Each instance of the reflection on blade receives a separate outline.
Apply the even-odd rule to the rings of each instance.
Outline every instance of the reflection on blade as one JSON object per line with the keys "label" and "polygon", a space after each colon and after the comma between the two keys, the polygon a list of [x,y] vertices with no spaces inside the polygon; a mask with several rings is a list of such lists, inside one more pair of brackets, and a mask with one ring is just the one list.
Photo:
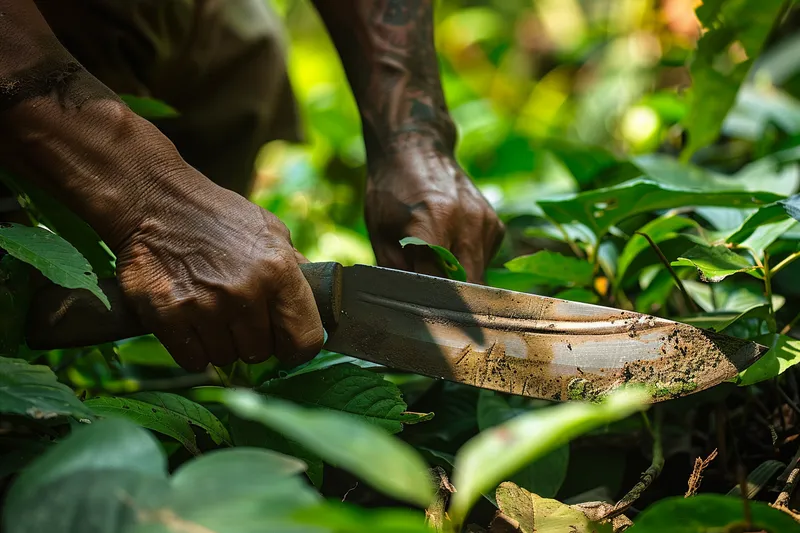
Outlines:
{"label": "reflection on blade", "polygon": [[649,385],[654,400],[673,398],[702,390],[729,379],[758,359],[766,349],[754,343],[706,331],[664,319],[621,310],[474,285],[393,270],[358,265],[344,269],[340,322],[325,345],[328,349],[395,368],[510,393],[555,400],[593,399],[629,382]]}

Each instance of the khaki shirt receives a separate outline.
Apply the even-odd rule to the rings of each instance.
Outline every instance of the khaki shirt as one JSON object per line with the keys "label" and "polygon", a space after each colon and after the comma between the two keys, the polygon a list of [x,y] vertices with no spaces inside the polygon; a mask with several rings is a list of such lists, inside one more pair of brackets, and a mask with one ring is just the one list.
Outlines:
{"label": "khaki shirt", "polygon": [[252,185],[253,167],[258,150],[267,142],[275,139],[298,140],[299,131],[296,105],[286,71],[285,40],[280,19],[265,0],[36,0],[37,5],[62,43],[88,71],[116,92],[160,99],[177,109],[181,117],[152,120],[176,145],[184,158],[193,166],[221,185],[247,195]]}

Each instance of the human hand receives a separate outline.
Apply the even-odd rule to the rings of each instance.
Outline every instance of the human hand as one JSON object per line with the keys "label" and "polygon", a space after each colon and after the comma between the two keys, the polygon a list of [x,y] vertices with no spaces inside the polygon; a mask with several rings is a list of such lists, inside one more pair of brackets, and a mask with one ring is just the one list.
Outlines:
{"label": "human hand", "polygon": [[[247,363],[259,363],[273,355],[292,365],[307,361],[318,353],[323,343],[323,327],[311,290],[297,263],[306,261],[292,246],[288,229],[272,214],[256,206],[237,194],[215,185],[190,168],[184,168],[186,183],[193,183],[190,192],[178,198],[165,198],[151,205],[147,216],[117,248],[117,274],[123,291],[145,327],[154,332],[180,366],[188,370],[201,371],[209,363],[222,366],[240,359]],[[178,176],[173,182],[185,181]]]}
{"label": "human hand", "polygon": [[371,167],[367,183],[365,207],[367,225],[379,265],[431,275],[442,275],[430,250],[425,247],[400,248],[399,240],[407,236],[419,237],[429,243],[450,249],[466,269],[468,282],[482,282],[485,269],[499,246],[504,234],[504,226],[487,201],[452,157],[443,154],[432,147],[428,149],[419,148],[400,153]]}

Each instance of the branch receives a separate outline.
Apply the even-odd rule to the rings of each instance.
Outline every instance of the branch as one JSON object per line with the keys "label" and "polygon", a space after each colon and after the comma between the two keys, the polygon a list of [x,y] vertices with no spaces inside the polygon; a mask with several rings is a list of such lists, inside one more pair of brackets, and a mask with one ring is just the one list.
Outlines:
{"label": "branch", "polygon": [[657,408],[655,412],[655,419],[652,428],[653,445],[652,454],[653,455],[651,464],[642,475],[640,480],[623,498],[619,500],[609,512],[605,515],[604,519],[611,519],[622,514],[628,510],[631,506],[652,484],[659,477],[664,465],[664,460],[662,438],[661,433],[663,418],[663,411]]}

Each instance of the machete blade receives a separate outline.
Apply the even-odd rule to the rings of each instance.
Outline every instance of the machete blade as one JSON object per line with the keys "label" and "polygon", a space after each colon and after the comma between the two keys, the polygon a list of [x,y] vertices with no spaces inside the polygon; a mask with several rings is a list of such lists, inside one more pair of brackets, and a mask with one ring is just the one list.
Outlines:
{"label": "machete blade", "polygon": [[758,359],[767,349],[755,343],[715,333],[665,319],[622,310],[509,291],[384,268],[358,265],[344,268],[338,325],[330,333],[324,348],[393,368],[513,394],[560,401],[596,398],[628,383],[646,384],[655,402],[697,392],[728,380]]}

